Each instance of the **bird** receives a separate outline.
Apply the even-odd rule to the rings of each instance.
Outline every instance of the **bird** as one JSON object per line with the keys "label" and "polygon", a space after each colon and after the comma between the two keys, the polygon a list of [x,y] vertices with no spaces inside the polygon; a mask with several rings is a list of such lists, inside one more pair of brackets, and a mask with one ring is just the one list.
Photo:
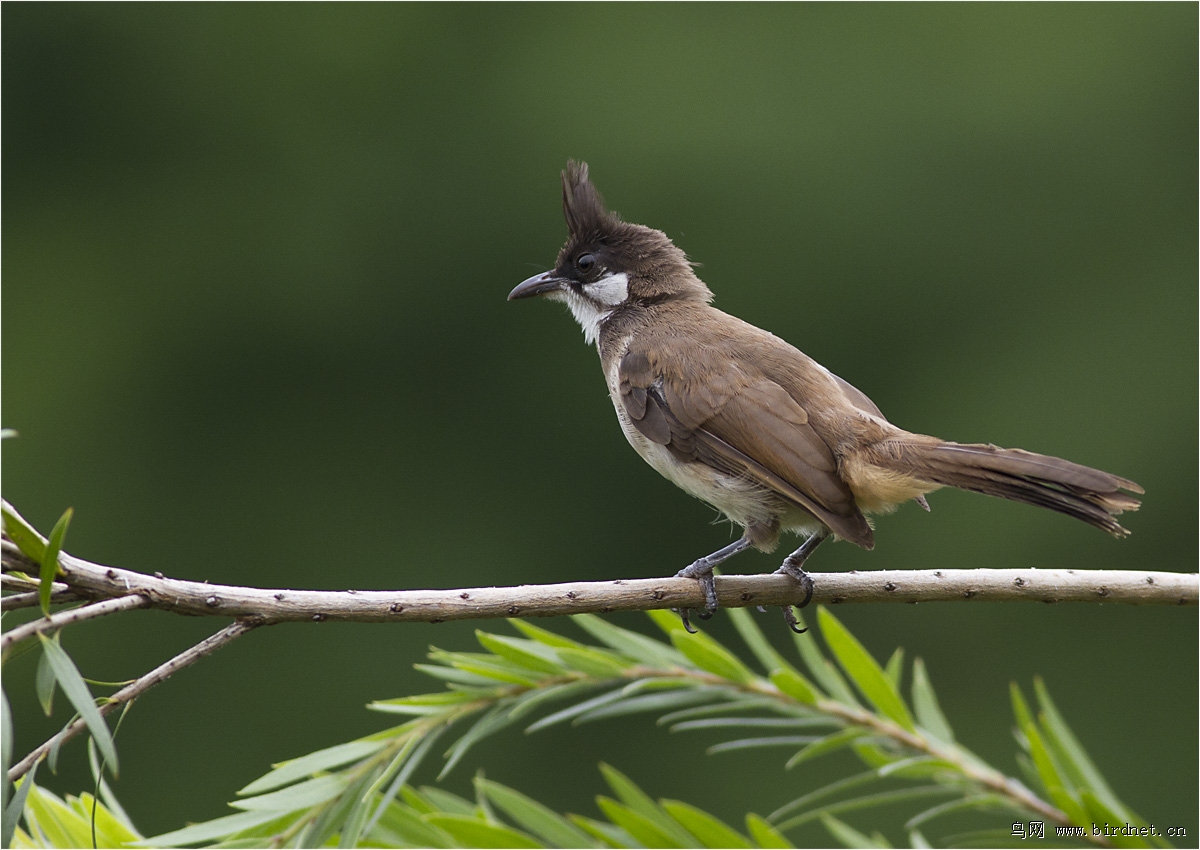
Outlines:
{"label": "bird", "polygon": [[[584,163],[570,159],[561,174],[563,211],[569,234],[552,269],[522,281],[508,294],[509,301],[536,297],[564,303],[582,329],[586,343],[597,348],[609,395],[624,436],[645,462],[677,486],[714,507],[744,532],[736,541],[691,563],[676,574],[700,582],[706,620],[718,607],[713,568],[746,549],[774,552],[784,531],[805,538],[776,571],[795,578],[805,592],[801,608],[812,598],[813,580],[803,565],[823,541],[834,537],[870,550],[875,544],[872,519],[912,500],[928,512],[926,495],[942,487],[953,487],[1046,508],[1073,517],[1119,538],[1129,533],[1114,517],[1139,508],[1143,488],[1131,480],[1056,457],[989,444],[959,443],[907,431],[891,423],[865,394],[781,338],[713,307],[713,291],[696,275],[694,265],[663,231],[625,221],[607,208]],[[783,606],[785,620],[794,631],[802,631],[790,606]],[[681,610],[684,626],[693,632],[687,609]]]}

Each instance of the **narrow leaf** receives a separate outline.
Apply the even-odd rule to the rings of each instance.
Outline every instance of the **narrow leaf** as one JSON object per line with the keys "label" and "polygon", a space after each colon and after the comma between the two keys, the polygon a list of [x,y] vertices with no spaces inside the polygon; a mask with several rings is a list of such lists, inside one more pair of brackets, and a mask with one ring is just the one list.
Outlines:
{"label": "narrow leaf", "polygon": [[933,737],[947,744],[954,744],[954,735],[949,723],[941,709],[935,693],[929,680],[923,660],[919,657],[913,661],[912,702],[917,721],[924,731]]}
{"label": "narrow leaf", "polygon": [[445,754],[446,762],[438,776],[439,781],[446,776],[474,744],[513,723],[503,704],[497,704],[485,714],[452,745]]}
{"label": "narrow leaf", "polygon": [[703,846],[711,848],[752,848],[751,843],[742,835],[714,816],[692,805],[680,801],[662,800],[661,807],[685,829],[697,838]]}
{"label": "narrow leaf", "polygon": [[787,747],[792,748],[798,745],[807,745],[819,739],[814,736],[779,736],[775,737],[747,738],[728,741],[709,746],[704,752],[710,754],[745,749],[772,747]]}
{"label": "narrow leaf", "polygon": [[568,814],[568,820],[608,846],[614,848],[632,848],[640,846],[636,840],[625,830],[614,824],[574,814]]}
{"label": "narrow leaf", "polygon": [[516,721],[541,707],[545,703],[563,699],[595,689],[599,683],[585,680],[565,683],[528,691],[505,704],[509,707],[509,716],[511,720]]}
{"label": "narrow leaf", "polygon": [[844,670],[878,711],[909,731],[916,732],[914,721],[896,688],[880,666],[855,637],[823,606],[818,611],[818,618],[824,638]]}
{"label": "narrow leaf", "polygon": [[[4,807],[0,829],[0,847],[11,847],[13,837],[18,823],[25,809],[25,805],[30,791],[34,786],[35,776],[41,762],[35,762],[28,773],[17,781],[14,794]],[[6,775],[0,781],[8,782]]]}
{"label": "narrow leaf", "polygon": [[801,814],[777,825],[778,830],[787,831],[824,815],[894,804],[911,800],[957,793],[957,788],[939,785],[922,786],[896,789],[862,797],[839,801]]}
{"label": "narrow leaf", "polygon": [[46,540],[40,534],[12,509],[10,505],[5,501],[0,509],[3,520],[3,529],[5,533],[17,546],[23,554],[35,563],[41,564],[46,546]]}
{"label": "narrow leaf", "polygon": [[147,838],[137,842],[134,846],[153,848],[176,847],[216,841],[238,832],[278,818],[279,812],[269,810],[241,812],[201,823],[188,826],[182,829]]}
{"label": "narrow leaf", "polygon": [[446,790],[435,786],[422,786],[420,790],[423,796],[435,806],[437,811],[474,817],[478,815],[476,805],[471,801]]}
{"label": "narrow leaf", "polygon": [[1036,726],[1031,721],[1022,731],[1030,746],[1030,754],[1042,784],[1051,801],[1066,814],[1073,824],[1081,824],[1085,822],[1085,813],[1081,804],[1073,797],[1065,783],[1061,773]]}
{"label": "narrow leaf", "polygon": [[[620,800],[634,812],[656,824],[657,828],[663,831],[682,846],[692,846],[696,839],[671,818],[667,816],[651,798],[631,780],[621,772],[606,763],[600,763],[600,769],[607,783]],[[620,824],[628,829],[626,824]],[[631,830],[631,834],[638,835]]]}
{"label": "narrow leaf", "polygon": [[1038,677],[1034,681],[1034,689],[1040,709],[1041,723],[1049,744],[1053,747],[1064,767],[1071,775],[1074,785],[1087,789],[1117,815],[1121,821],[1134,821],[1138,818],[1118,798],[1056,707],[1042,679]]}
{"label": "narrow leaf", "polygon": [[589,649],[586,645],[530,623],[526,620],[518,618],[511,618],[506,621],[530,639],[551,647],[558,648]]}
{"label": "narrow leaf", "polygon": [[361,740],[338,745],[313,752],[304,756],[282,762],[274,766],[273,770],[236,792],[239,796],[256,795],[308,777],[315,772],[340,766],[363,758],[385,747],[384,741],[365,742]]}
{"label": "narrow leaf", "polygon": [[744,642],[759,662],[766,673],[779,669],[792,670],[792,666],[771,644],[747,608],[731,608],[725,610],[725,614],[733,624]]}
{"label": "narrow leaf", "polygon": [[883,781],[876,770],[870,770],[865,772],[841,779],[806,794],[781,807],[769,815],[770,821],[776,822],[795,811],[804,809],[821,799],[838,794],[850,789]]}
{"label": "narrow leaf", "polygon": [[[57,678],[46,654],[42,653],[38,660],[35,678],[35,689],[37,697],[45,715],[49,717],[52,713],[54,695],[57,683]],[[56,632],[51,639],[57,641],[60,634]]]}
{"label": "narrow leaf", "polygon": [[897,647],[888,661],[884,668],[886,674],[894,689],[899,693],[901,689],[903,671],[904,647]]}
{"label": "narrow leaf", "polygon": [[822,814],[820,819],[828,832],[842,845],[849,848],[862,848],[862,850],[869,850],[878,846],[890,847],[890,844],[878,845],[868,836],[829,814]]}
{"label": "narrow leaf", "polygon": [[1088,816],[1086,822],[1093,826],[1107,827],[1110,833],[1104,836],[1113,846],[1125,848],[1146,848],[1152,846],[1143,836],[1136,834],[1126,834],[1122,831],[1131,827],[1135,830],[1148,826],[1135,816],[1132,820],[1111,808],[1095,794],[1085,790],[1080,794]]}
{"label": "narrow leaf", "polygon": [[794,846],[787,838],[762,817],[752,813],[746,816],[746,825],[751,838],[760,848],[774,848],[778,850],[788,850]]}
{"label": "narrow leaf", "polygon": [[497,656],[507,659],[538,675],[560,675],[565,672],[553,648],[529,640],[488,633],[481,630],[476,630],[476,637],[482,646]]}
{"label": "narrow leaf", "polygon": [[45,616],[49,614],[52,591],[52,584],[58,573],[58,557],[73,514],[73,508],[68,508],[56,523],[52,530],[48,541],[40,559],[40,576],[39,599],[42,611]]}
{"label": "narrow leaf", "polygon": [[747,684],[755,680],[753,672],[747,667],[732,653],[706,633],[689,634],[686,630],[681,629],[670,633],[670,639],[677,649],[699,668],[720,677],[739,684]]}
{"label": "narrow leaf", "polygon": [[690,837],[685,840],[680,840],[664,829],[653,819],[608,797],[600,796],[596,799],[597,805],[609,820],[626,831],[645,848],[681,848],[698,846],[696,840]]}
{"label": "narrow leaf", "polygon": [[597,696],[544,717],[527,727],[524,731],[528,734],[561,722],[572,719],[597,707],[613,702],[622,698],[623,694],[621,690],[617,689]]}
{"label": "narrow leaf", "polygon": [[518,826],[550,845],[561,847],[594,847],[600,845],[594,838],[559,814],[533,799],[504,785],[477,777],[474,785],[487,799],[511,818]]}
{"label": "narrow leaf", "polygon": [[461,847],[478,848],[540,848],[545,846],[530,836],[518,830],[499,824],[490,823],[470,816],[453,814],[433,814],[425,816],[427,822],[444,830],[452,836]]}
{"label": "narrow leaf", "polygon": [[658,669],[665,669],[682,665],[683,657],[677,652],[661,642],[635,632],[617,627],[601,617],[591,614],[582,614],[572,616],[573,621],[607,646],[643,665]]}
{"label": "narrow leaf", "polygon": [[110,732],[94,701],[92,694],[69,656],[56,641],[39,634],[43,651],[64,694],[84,721],[114,777],[119,772],[116,749]]}
{"label": "narrow leaf", "polygon": [[786,763],[785,768],[790,769],[797,765],[814,757],[838,750],[847,746],[858,738],[868,734],[868,730],[861,727],[848,727],[811,743],[795,755]]}
{"label": "narrow leaf", "polygon": [[623,676],[631,665],[615,654],[598,648],[587,648],[579,649],[567,647],[557,649],[558,656],[567,667],[595,678],[614,678]]}
{"label": "narrow leaf", "polygon": [[951,800],[926,809],[910,818],[904,825],[905,830],[914,830],[919,826],[936,817],[960,811],[986,811],[998,808],[1007,809],[1011,806],[1011,802],[997,794],[989,792],[980,794],[974,794],[958,799]]}
{"label": "narrow leaf", "polygon": [[644,712],[665,711],[712,701],[718,696],[703,688],[678,689],[646,694],[608,703],[579,716],[576,720],[576,724]]}
{"label": "narrow leaf", "polygon": [[770,674],[770,681],[783,693],[804,704],[815,705],[819,697],[814,685],[793,668],[788,666],[774,669]]}
{"label": "narrow leaf", "polygon": [[327,801],[341,794],[349,784],[347,778],[339,774],[321,776],[275,791],[231,802],[229,805],[235,808],[248,811],[272,811],[277,815],[287,812],[308,808]]}

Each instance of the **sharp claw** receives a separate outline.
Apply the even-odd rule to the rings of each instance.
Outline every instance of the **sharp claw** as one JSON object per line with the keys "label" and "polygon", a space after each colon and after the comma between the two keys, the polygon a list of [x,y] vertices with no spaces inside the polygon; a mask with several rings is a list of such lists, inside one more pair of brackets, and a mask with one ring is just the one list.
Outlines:
{"label": "sharp claw", "polygon": [[714,612],[706,610],[697,613],[697,616],[701,619],[706,621],[712,618]]}
{"label": "sharp claw", "polygon": [[798,621],[790,605],[782,606],[784,620],[792,631],[797,634],[804,634],[808,629],[807,627],[803,628],[798,628]]}
{"label": "sharp claw", "polygon": [[688,633],[695,634],[700,631],[692,626],[689,620],[690,609],[673,609],[681,618],[683,626]]}

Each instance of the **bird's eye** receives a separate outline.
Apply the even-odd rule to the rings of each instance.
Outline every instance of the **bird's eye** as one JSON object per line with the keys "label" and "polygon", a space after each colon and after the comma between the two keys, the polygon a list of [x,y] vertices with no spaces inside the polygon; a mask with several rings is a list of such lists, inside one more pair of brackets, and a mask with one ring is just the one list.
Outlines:
{"label": "bird's eye", "polygon": [[576,260],[576,266],[580,271],[587,272],[594,268],[596,264],[596,260],[593,254],[589,253],[586,253],[579,256]]}

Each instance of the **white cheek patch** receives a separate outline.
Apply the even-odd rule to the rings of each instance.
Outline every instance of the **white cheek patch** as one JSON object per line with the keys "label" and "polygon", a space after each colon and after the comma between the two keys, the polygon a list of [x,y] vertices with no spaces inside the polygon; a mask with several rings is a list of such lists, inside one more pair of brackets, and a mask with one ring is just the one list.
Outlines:
{"label": "white cheek patch", "polygon": [[628,276],[624,272],[614,274],[608,274],[592,283],[586,284],[584,288],[587,295],[601,304],[611,308],[624,303],[628,297]]}

